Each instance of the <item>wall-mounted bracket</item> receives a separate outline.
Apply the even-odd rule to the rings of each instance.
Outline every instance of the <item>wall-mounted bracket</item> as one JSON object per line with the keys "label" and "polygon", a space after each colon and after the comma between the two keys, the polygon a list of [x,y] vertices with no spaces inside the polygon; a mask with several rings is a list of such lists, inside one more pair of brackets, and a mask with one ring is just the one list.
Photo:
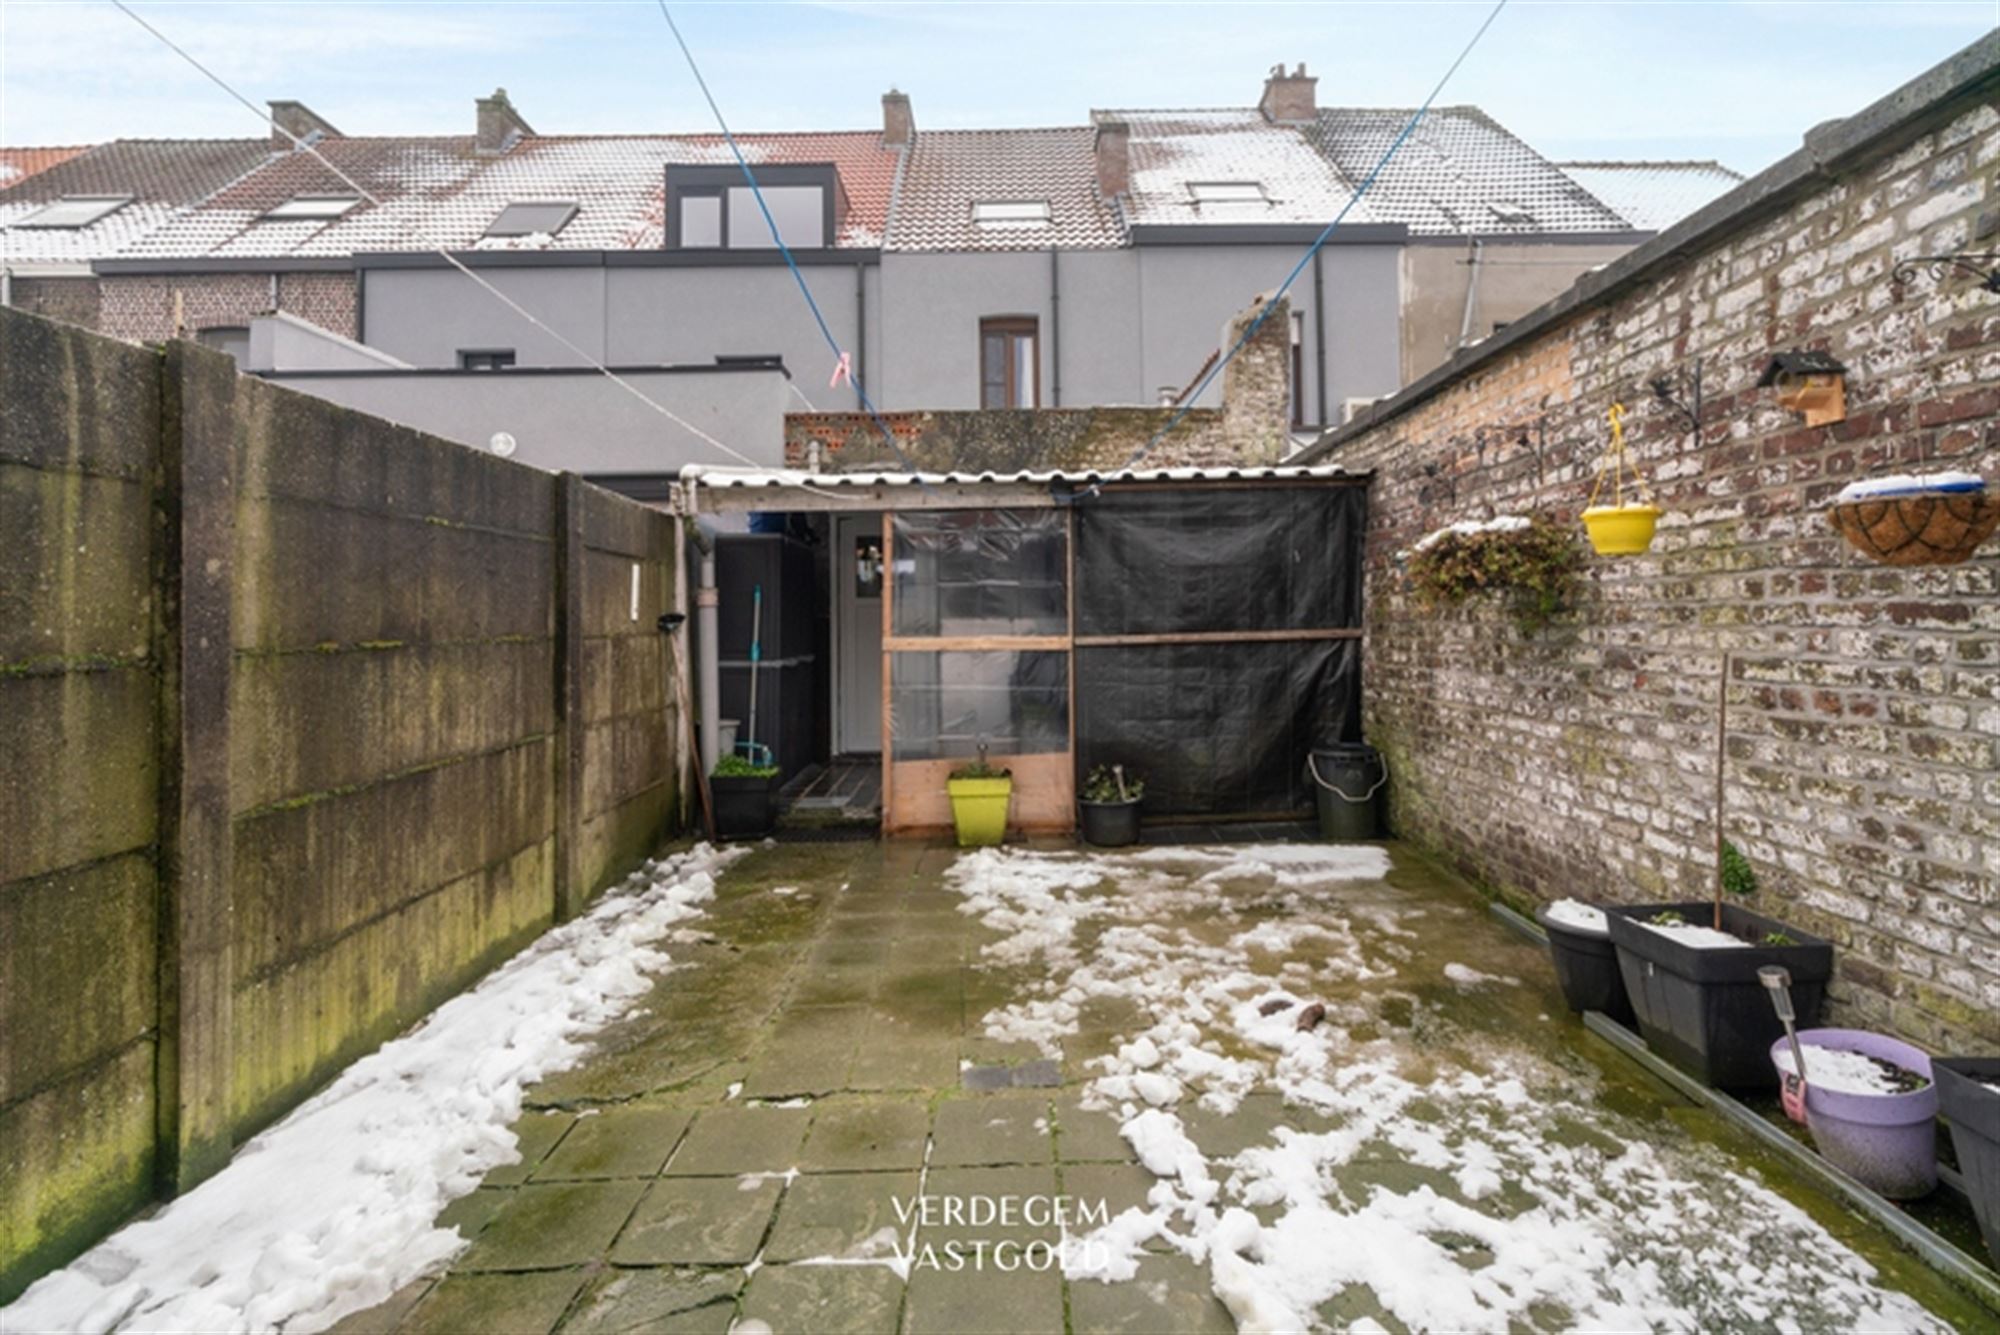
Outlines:
{"label": "wall-mounted bracket", "polygon": [[1901,285],[1913,282],[1920,270],[1927,271],[1934,282],[1941,283],[1956,273],[1977,279],[1977,286],[1990,293],[2000,294],[2000,252],[1966,252],[1949,255],[1911,257],[1895,266],[1891,275],[1892,282]]}

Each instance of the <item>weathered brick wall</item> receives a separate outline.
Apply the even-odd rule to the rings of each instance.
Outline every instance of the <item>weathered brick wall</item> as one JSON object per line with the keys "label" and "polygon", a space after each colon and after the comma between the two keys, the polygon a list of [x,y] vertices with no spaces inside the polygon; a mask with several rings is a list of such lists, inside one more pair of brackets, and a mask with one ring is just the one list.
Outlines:
{"label": "weathered brick wall", "polygon": [[[899,411],[881,414],[904,458],[925,471],[993,471],[1113,469],[1124,467],[1144,448],[1143,468],[1276,464],[1289,449],[1291,366],[1288,303],[1281,299],[1223,373],[1222,408],[1110,407],[990,410]],[[806,412],[786,415],[784,455],[786,467],[850,471],[901,466],[874,417],[864,412]],[[1255,305],[1233,318],[1225,335],[1232,346],[1259,309]],[[1171,422],[1173,430],[1154,439]]]}
{"label": "weathered brick wall", "polygon": [[99,277],[98,316],[90,327],[109,336],[137,342],[162,342],[175,336],[175,296],[179,293],[184,327],[191,333],[212,327],[245,327],[253,317],[279,309],[345,337],[359,338],[355,275],[345,272],[296,272],[278,274],[230,273],[161,276],[112,274]]}
{"label": "weathered brick wall", "polygon": [[[1641,901],[1709,894],[1714,733],[1721,655],[1732,652],[1726,825],[1763,878],[1758,907],[1837,941],[1834,1011],[1839,1020],[1896,1030],[1938,1050],[1992,1050],[2000,1032],[2000,545],[1958,568],[1907,571],[1871,564],[1828,529],[1823,506],[1846,482],[1881,471],[1950,466],[1996,475],[2000,448],[2000,298],[1960,279],[1891,281],[1897,258],[1992,247],[2000,202],[2000,112],[1990,85],[1831,168],[1830,175],[1624,289],[1474,366],[1410,408],[1359,428],[1330,458],[1375,471],[1368,550],[1367,730],[1392,762],[1395,826],[1507,894]],[[1633,409],[1629,437],[1666,513],[1648,555],[1590,560],[1584,604],[1562,624],[1525,640],[1497,607],[1425,612],[1412,601],[1396,554],[1432,527],[1498,513],[1551,512],[1574,519],[1586,501],[1614,399]],[[1755,383],[1772,353],[1795,347],[1825,348],[1849,367],[1847,421],[1811,430]],[[1700,360],[1709,393],[1699,440],[1683,432],[1646,384]]]}
{"label": "weathered brick wall", "polygon": [[50,319],[94,330],[99,322],[99,290],[96,278],[85,276],[42,278],[15,277],[11,284],[11,303],[15,308]]}
{"label": "weathered brick wall", "polygon": [[226,1162],[230,1149],[623,874],[680,825],[681,731],[657,617],[678,604],[677,530],[671,517],[591,487],[234,374],[227,357],[183,343],[146,351],[7,310],[0,312],[0,633],[0,1226],[0,1304],[152,1197],[191,1185]]}

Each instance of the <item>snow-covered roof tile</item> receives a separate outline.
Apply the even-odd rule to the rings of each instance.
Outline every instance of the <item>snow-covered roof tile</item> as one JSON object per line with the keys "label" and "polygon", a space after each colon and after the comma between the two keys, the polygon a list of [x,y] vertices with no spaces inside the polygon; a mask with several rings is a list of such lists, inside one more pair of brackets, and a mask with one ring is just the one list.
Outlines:
{"label": "snow-covered roof tile", "polygon": [[[163,227],[208,196],[270,160],[265,140],[116,140],[76,153],[0,190],[0,257],[13,264],[41,262],[79,263],[114,255]],[[60,199],[83,197],[127,197],[131,201],[84,227],[48,228],[32,226],[33,216]]]}
{"label": "snow-covered roof tile", "polygon": [[[1364,199],[1382,220],[1406,224],[1414,235],[1521,235],[1631,231],[1627,221],[1475,106],[1433,107],[1377,177]],[[1355,182],[1364,181],[1411,119],[1413,110],[1373,108],[1322,108],[1312,129],[1315,143],[1342,175]]]}
{"label": "snow-covered roof tile", "polygon": [[1712,160],[1694,161],[1581,161],[1556,164],[1572,179],[1627,220],[1635,229],[1660,232],[1741,184],[1746,177]]}
{"label": "snow-covered roof tile", "polygon": [[[1126,200],[1126,219],[1133,225],[1185,224],[1327,223],[1349,204],[1353,187],[1313,146],[1304,128],[1270,123],[1256,109],[1213,109],[1205,110],[1115,110],[1096,113],[1100,121],[1121,121],[1130,128],[1130,188]],[[1366,198],[1347,212],[1347,222],[1358,224],[1383,221]],[[1259,196],[1243,200],[1220,198],[1234,192],[1200,188],[1255,184]]]}
{"label": "snow-covered roof tile", "polygon": [[[888,239],[889,248],[900,251],[973,251],[1111,248],[1124,240],[1116,210],[1100,196],[1096,185],[1095,132],[1090,126],[1062,128],[920,132],[905,170]],[[981,204],[1020,206],[991,212],[1017,215],[983,222],[976,212]],[[1032,218],[1034,203],[1047,204],[1046,222]]]}

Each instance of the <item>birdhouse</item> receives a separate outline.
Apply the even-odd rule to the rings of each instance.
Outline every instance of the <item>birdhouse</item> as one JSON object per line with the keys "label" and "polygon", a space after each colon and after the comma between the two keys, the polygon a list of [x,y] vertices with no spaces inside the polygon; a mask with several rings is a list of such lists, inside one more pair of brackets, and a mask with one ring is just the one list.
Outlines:
{"label": "birdhouse", "polygon": [[1827,353],[1808,350],[1794,350],[1773,356],[1758,383],[1758,387],[1776,387],[1778,403],[1790,410],[1801,413],[1807,426],[1816,427],[1840,422],[1845,419],[1844,366]]}

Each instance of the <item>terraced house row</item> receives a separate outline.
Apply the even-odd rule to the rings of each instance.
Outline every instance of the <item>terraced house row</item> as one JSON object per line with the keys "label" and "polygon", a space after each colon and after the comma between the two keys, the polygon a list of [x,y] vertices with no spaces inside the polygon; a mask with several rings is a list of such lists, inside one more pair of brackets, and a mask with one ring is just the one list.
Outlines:
{"label": "terraced house row", "polygon": [[[747,134],[739,142],[851,376],[844,376],[719,134],[538,134],[502,91],[478,100],[471,135],[352,138],[299,102],[272,102],[268,138],[213,141],[120,140],[84,150],[12,150],[0,197],[6,303],[136,341],[183,335],[232,351],[244,369],[475,445],[504,431],[531,462],[614,477],[664,477],[684,463],[730,460],[589,369],[604,362],[657,403],[758,462],[780,463],[786,411],[858,408],[862,391],[887,410],[1154,405],[1182,398],[1216,352],[1225,322],[1282,279],[1309,241],[1345,209],[1342,225],[1290,295],[1290,419],[1300,438],[1395,390],[1737,182],[1714,163],[1553,164],[1472,106],[1435,109],[1361,202],[1352,197],[1410,113],[1320,106],[1313,76],[1275,68],[1254,108],[1097,110],[1083,126],[920,131],[908,96],[886,93],[879,129]],[[444,251],[532,315],[531,321],[460,271]],[[533,372],[502,384],[468,378],[489,371]],[[584,408],[597,415],[587,442],[571,426]]]}

